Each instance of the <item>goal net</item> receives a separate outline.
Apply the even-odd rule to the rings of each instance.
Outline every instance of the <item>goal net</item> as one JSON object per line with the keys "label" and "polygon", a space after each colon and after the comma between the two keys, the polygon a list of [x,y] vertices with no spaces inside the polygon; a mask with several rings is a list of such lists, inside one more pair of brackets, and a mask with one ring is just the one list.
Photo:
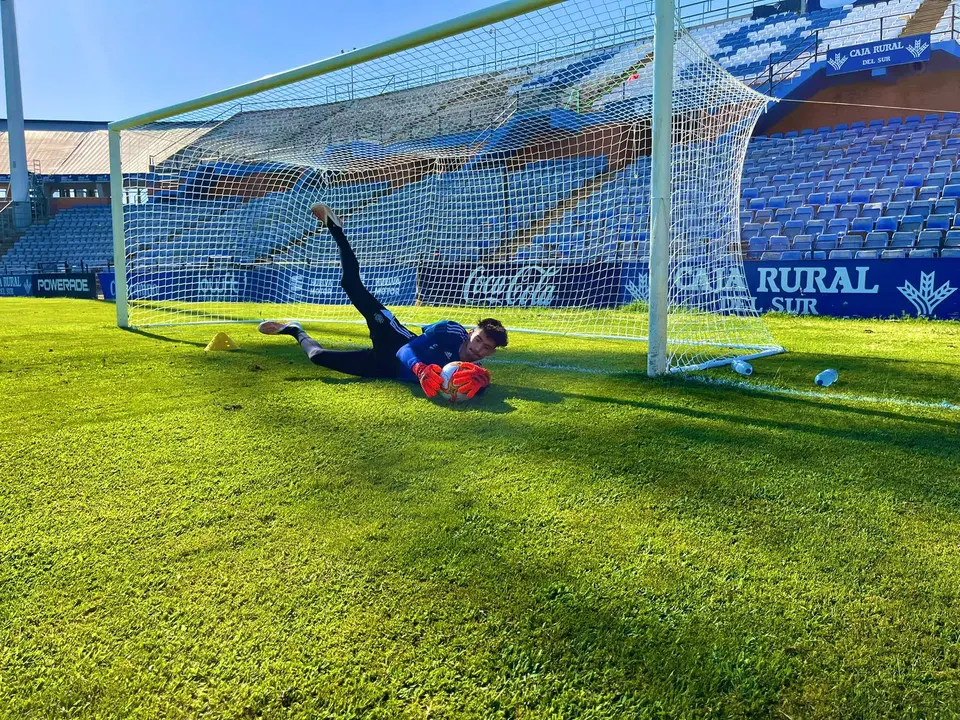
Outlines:
{"label": "goal net", "polygon": [[[123,230],[115,264],[126,280],[125,309],[131,326],[285,319],[362,322],[339,286],[340,268],[336,245],[310,212],[312,203],[325,202],[337,211],[360,262],[365,285],[408,326],[446,318],[470,324],[481,315],[500,318],[510,330],[636,340],[646,339],[649,277],[654,34],[652,4],[602,0],[571,0],[356,63],[349,52],[331,72],[330,60],[289,73],[289,82],[257,91],[256,85],[152,115],[143,123],[123,121],[119,139],[124,204],[114,201],[114,231]],[[669,242],[668,357],[671,370],[698,367],[779,350],[756,312],[744,277],[739,232],[740,177],[748,140],[767,99],[733,78],[700,49],[678,20],[674,44]]]}

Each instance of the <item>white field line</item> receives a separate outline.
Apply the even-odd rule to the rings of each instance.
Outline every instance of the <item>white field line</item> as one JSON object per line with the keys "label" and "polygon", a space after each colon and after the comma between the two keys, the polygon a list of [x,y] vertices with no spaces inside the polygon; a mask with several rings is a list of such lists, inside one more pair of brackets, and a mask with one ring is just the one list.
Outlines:
{"label": "white field line", "polygon": [[[760,383],[752,383],[730,379],[690,375],[683,375],[688,382],[766,393],[823,400],[841,400],[867,404],[945,410],[960,413],[960,404],[944,400],[934,402],[914,400],[894,397],[880,397],[864,395],[783,388]],[[530,361],[497,359],[489,362],[498,365],[521,365],[546,370],[596,375],[637,375],[642,371],[609,371],[570,365],[562,365]]]}

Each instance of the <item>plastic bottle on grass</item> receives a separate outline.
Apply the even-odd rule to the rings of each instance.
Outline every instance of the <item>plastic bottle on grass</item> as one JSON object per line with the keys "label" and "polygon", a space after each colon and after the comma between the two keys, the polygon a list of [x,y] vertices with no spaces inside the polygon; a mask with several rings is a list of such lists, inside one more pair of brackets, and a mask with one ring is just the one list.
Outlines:
{"label": "plastic bottle on grass", "polygon": [[732,366],[733,370],[739,374],[746,376],[749,376],[753,374],[753,367],[747,362],[739,359],[733,361]]}
{"label": "plastic bottle on grass", "polygon": [[834,369],[827,369],[818,374],[815,379],[816,385],[824,387],[832,385],[838,378],[838,372]]}

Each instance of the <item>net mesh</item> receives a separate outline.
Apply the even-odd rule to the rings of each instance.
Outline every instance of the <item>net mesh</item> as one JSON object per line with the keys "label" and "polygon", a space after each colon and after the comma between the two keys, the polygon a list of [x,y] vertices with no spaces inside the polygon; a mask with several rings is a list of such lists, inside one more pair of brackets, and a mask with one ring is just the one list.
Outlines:
{"label": "net mesh", "polygon": [[[646,336],[650,217],[651,121],[654,64],[651,4],[570,0],[561,4],[365,63],[121,132],[124,185],[123,228],[130,325],[137,326],[272,319],[362,321],[339,287],[340,271],[336,245],[310,212],[311,204],[325,202],[337,211],[360,262],[365,285],[406,324],[429,323],[442,317],[471,324],[480,314],[497,316],[512,330],[643,340]],[[701,50],[678,21],[675,46],[672,143],[672,195],[668,333],[669,367],[686,368],[776,348],[755,310],[743,274],[738,221],[740,178],[747,141],[767,99],[731,77]]]}

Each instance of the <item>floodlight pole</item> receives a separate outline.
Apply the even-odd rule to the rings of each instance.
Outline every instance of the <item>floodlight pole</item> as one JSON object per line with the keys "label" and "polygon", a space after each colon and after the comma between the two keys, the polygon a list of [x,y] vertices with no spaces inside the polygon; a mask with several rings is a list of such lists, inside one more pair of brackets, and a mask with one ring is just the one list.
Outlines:
{"label": "floodlight pole", "polygon": [[675,12],[672,0],[655,0],[653,112],[651,158],[651,243],[649,265],[649,292],[647,374],[652,377],[667,373],[667,330],[671,203],[671,181],[672,105],[675,28]]}
{"label": "floodlight pole", "polygon": [[12,207],[15,226],[20,229],[31,224],[28,170],[25,143],[24,116],[22,96],[14,0],[0,0],[0,24],[2,28],[3,59],[4,63],[10,174]]}

